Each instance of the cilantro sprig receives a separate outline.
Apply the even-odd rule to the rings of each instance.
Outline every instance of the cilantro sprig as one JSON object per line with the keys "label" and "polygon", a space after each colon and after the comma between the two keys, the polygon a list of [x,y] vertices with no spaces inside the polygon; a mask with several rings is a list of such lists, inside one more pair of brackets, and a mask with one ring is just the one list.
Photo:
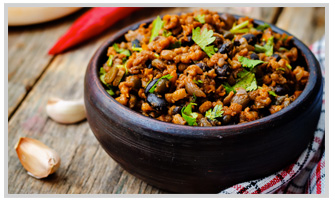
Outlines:
{"label": "cilantro sprig", "polygon": [[239,71],[238,76],[237,82],[233,87],[236,91],[236,88],[241,87],[245,89],[247,91],[252,91],[257,89],[257,83],[255,74],[252,72],[246,71],[248,70],[244,70],[240,72]]}
{"label": "cilantro sprig", "polygon": [[194,17],[194,19],[203,24],[205,24],[205,15],[196,15],[198,16]]}
{"label": "cilantro sprig", "polygon": [[153,21],[153,26],[151,32],[150,42],[156,37],[159,35],[159,31],[163,28],[164,24],[164,20],[163,22],[161,18],[159,17],[161,16],[156,16],[158,17]]}
{"label": "cilantro sprig", "polygon": [[255,51],[258,52],[265,53],[266,56],[272,56],[273,54],[273,49],[274,43],[273,39],[274,39],[272,35],[267,41],[267,43],[263,46],[256,44],[255,47]]}
{"label": "cilantro sprig", "polygon": [[206,28],[201,32],[200,26],[195,29],[192,29],[192,39],[196,44],[200,46],[203,51],[210,57],[215,54],[214,46],[212,45],[210,46],[208,45],[214,42],[216,38],[214,37],[213,36],[213,31],[211,30],[207,30],[207,28]]}
{"label": "cilantro sprig", "polygon": [[168,75],[163,76],[157,80],[155,84],[151,87],[149,91],[150,93],[154,93],[155,90],[157,85],[160,80],[165,78],[169,80],[172,79],[173,76],[169,75],[171,74],[166,74]]}
{"label": "cilantro sprig", "polygon": [[198,117],[198,114],[194,112],[192,112],[192,106],[194,105],[198,105],[195,103],[189,103],[186,107],[184,106],[181,111],[182,116],[184,119],[188,124],[188,125],[193,126],[197,126],[196,118]]}
{"label": "cilantro sprig", "polygon": [[238,60],[240,63],[241,61],[242,66],[245,67],[249,68],[251,70],[255,67],[260,64],[265,63],[264,61],[260,60],[256,60],[245,58],[247,57],[240,56]]}
{"label": "cilantro sprig", "polygon": [[216,105],[213,110],[211,109],[210,109],[207,111],[206,112],[205,116],[211,120],[216,121],[216,118],[224,116],[223,115],[224,111],[221,109],[223,108],[222,105]]}
{"label": "cilantro sprig", "polygon": [[128,57],[131,55],[129,50],[119,48],[119,47],[115,42],[113,45],[114,50],[118,53],[126,55]]}
{"label": "cilantro sprig", "polygon": [[250,30],[247,27],[249,23],[248,19],[247,21],[245,21],[237,25],[234,23],[232,28],[229,31],[233,34],[239,34],[248,32]]}

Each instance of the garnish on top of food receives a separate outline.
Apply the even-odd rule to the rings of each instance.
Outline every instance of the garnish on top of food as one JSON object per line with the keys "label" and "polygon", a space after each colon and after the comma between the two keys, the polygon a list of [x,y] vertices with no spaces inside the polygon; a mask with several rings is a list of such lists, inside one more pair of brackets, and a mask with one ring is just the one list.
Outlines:
{"label": "garnish on top of food", "polygon": [[275,33],[268,24],[255,24],[253,18],[243,17],[236,19],[230,14],[220,14],[206,10],[201,10],[191,13],[172,15],[158,16],[152,23],[140,25],[138,29],[129,31],[124,35],[125,41],[116,43],[109,47],[107,54],[108,58],[99,71],[101,80],[108,93],[120,103],[142,114],[162,121],[191,126],[216,126],[229,125],[253,121],[277,112],[288,106],[300,95],[308,80],[309,74],[297,61],[298,57],[297,48],[293,46],[292,36]]}

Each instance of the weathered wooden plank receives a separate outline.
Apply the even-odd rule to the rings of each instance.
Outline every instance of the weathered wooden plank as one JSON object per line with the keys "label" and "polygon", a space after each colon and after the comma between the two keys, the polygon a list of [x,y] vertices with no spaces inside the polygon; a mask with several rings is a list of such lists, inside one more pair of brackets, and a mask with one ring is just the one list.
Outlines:
{"label": "weathered wooden plank", "polygon": [[63,19],[37,25],[18,27],[9,27],[8,32],[8,82],[9,86],[8,93],[8,116],[10,117],[25,96],[30,90],[47,66],[53,57],[53,56],[46,54],[53,44],[68,28],[75,19],[84,12],[80,11],[79,12],[64,18]]}
{"label": "weathered wooden plank", "polygon": [[325,8],[319,7],[320,8],[310,7],[288,7],[283,9],[282,13],[278,19],[278,22],[275,24],[280,28],[286,30],[304,42],[308,46],[314,42],[318,40],[324,35],[325,31]]}

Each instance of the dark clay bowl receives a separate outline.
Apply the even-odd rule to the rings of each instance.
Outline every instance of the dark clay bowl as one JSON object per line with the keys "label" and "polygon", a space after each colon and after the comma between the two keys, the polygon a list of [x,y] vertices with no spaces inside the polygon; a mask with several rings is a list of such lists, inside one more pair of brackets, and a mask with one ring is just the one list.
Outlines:
{"label": "dark clay bowl", "polygon": [[[85,78],[85,103],[89,125],[99,142],[106,152],[128,172],[156,187],[172,192],[183,193],[216,193],[232,185],[242,182],[264,177],[282,169],[293,163],[303,151],[311,140],[318,121],[321,109],[322,93],[322,78],[319,64],[307,46],[294,37],[294,43],[299,51],[298,63],[308,68],[310,75],[307,85],[301,95],[291,104],[286,108],[274,114],[255,121],[236,125],[213,127],[195,127],[179,125],[160,121],[142,115],[120,104],[107,93],[101,83],[98,76],[99,70],[107,59],[106,53],[109,46],[124,39],[123,35],[129,30],[137,29],[140,24],[150,22],[154,19],[148,19],[125,28],[109,38],[96,52],[89,63]],[[272,25],[272,29],[277,33],[288,33]],[[263,24],[263,21],[255,20],[255,24]]]}

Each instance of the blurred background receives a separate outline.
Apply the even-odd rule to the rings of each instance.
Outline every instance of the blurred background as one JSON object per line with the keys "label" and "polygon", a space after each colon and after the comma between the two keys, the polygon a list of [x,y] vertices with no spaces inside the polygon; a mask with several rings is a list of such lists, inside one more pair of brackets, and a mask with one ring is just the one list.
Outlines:
{"label": "blurred background", "polygon": [[[126,172],[107,155],[99,145],[86,122],[67,126],[58,124],[49,119],[45,112],[45,106],[49,97],[58,97],[71,100],[81,98],[83,94],[83,81],[87,65],[90,59],[99,46],[114,33],[123,28],[140,20],[161,15],[175,13],[190,12],[200,8],[144,8],[135,12],[121,20],[101,34],[80,45],[76,46],[61,54],[49,55],[48,51],[76,20],[90,8],[59,8],[13,9],[9,8],[8,17],[8,107],[8,139],[8,193],[161,193],[163,192],[150,186]],[[301,40],[308,46],[322,37],[325,33],[325,8],[303,7],[253,7],[223,8],[205,8],[214,11],[248,16],[274,24],[294,35]],[[45,180],[37,180],[28,176],[17,158],[14,147],[20,135],[35,138],[58,151],[62,160],[62,166],[56,174]]]}

